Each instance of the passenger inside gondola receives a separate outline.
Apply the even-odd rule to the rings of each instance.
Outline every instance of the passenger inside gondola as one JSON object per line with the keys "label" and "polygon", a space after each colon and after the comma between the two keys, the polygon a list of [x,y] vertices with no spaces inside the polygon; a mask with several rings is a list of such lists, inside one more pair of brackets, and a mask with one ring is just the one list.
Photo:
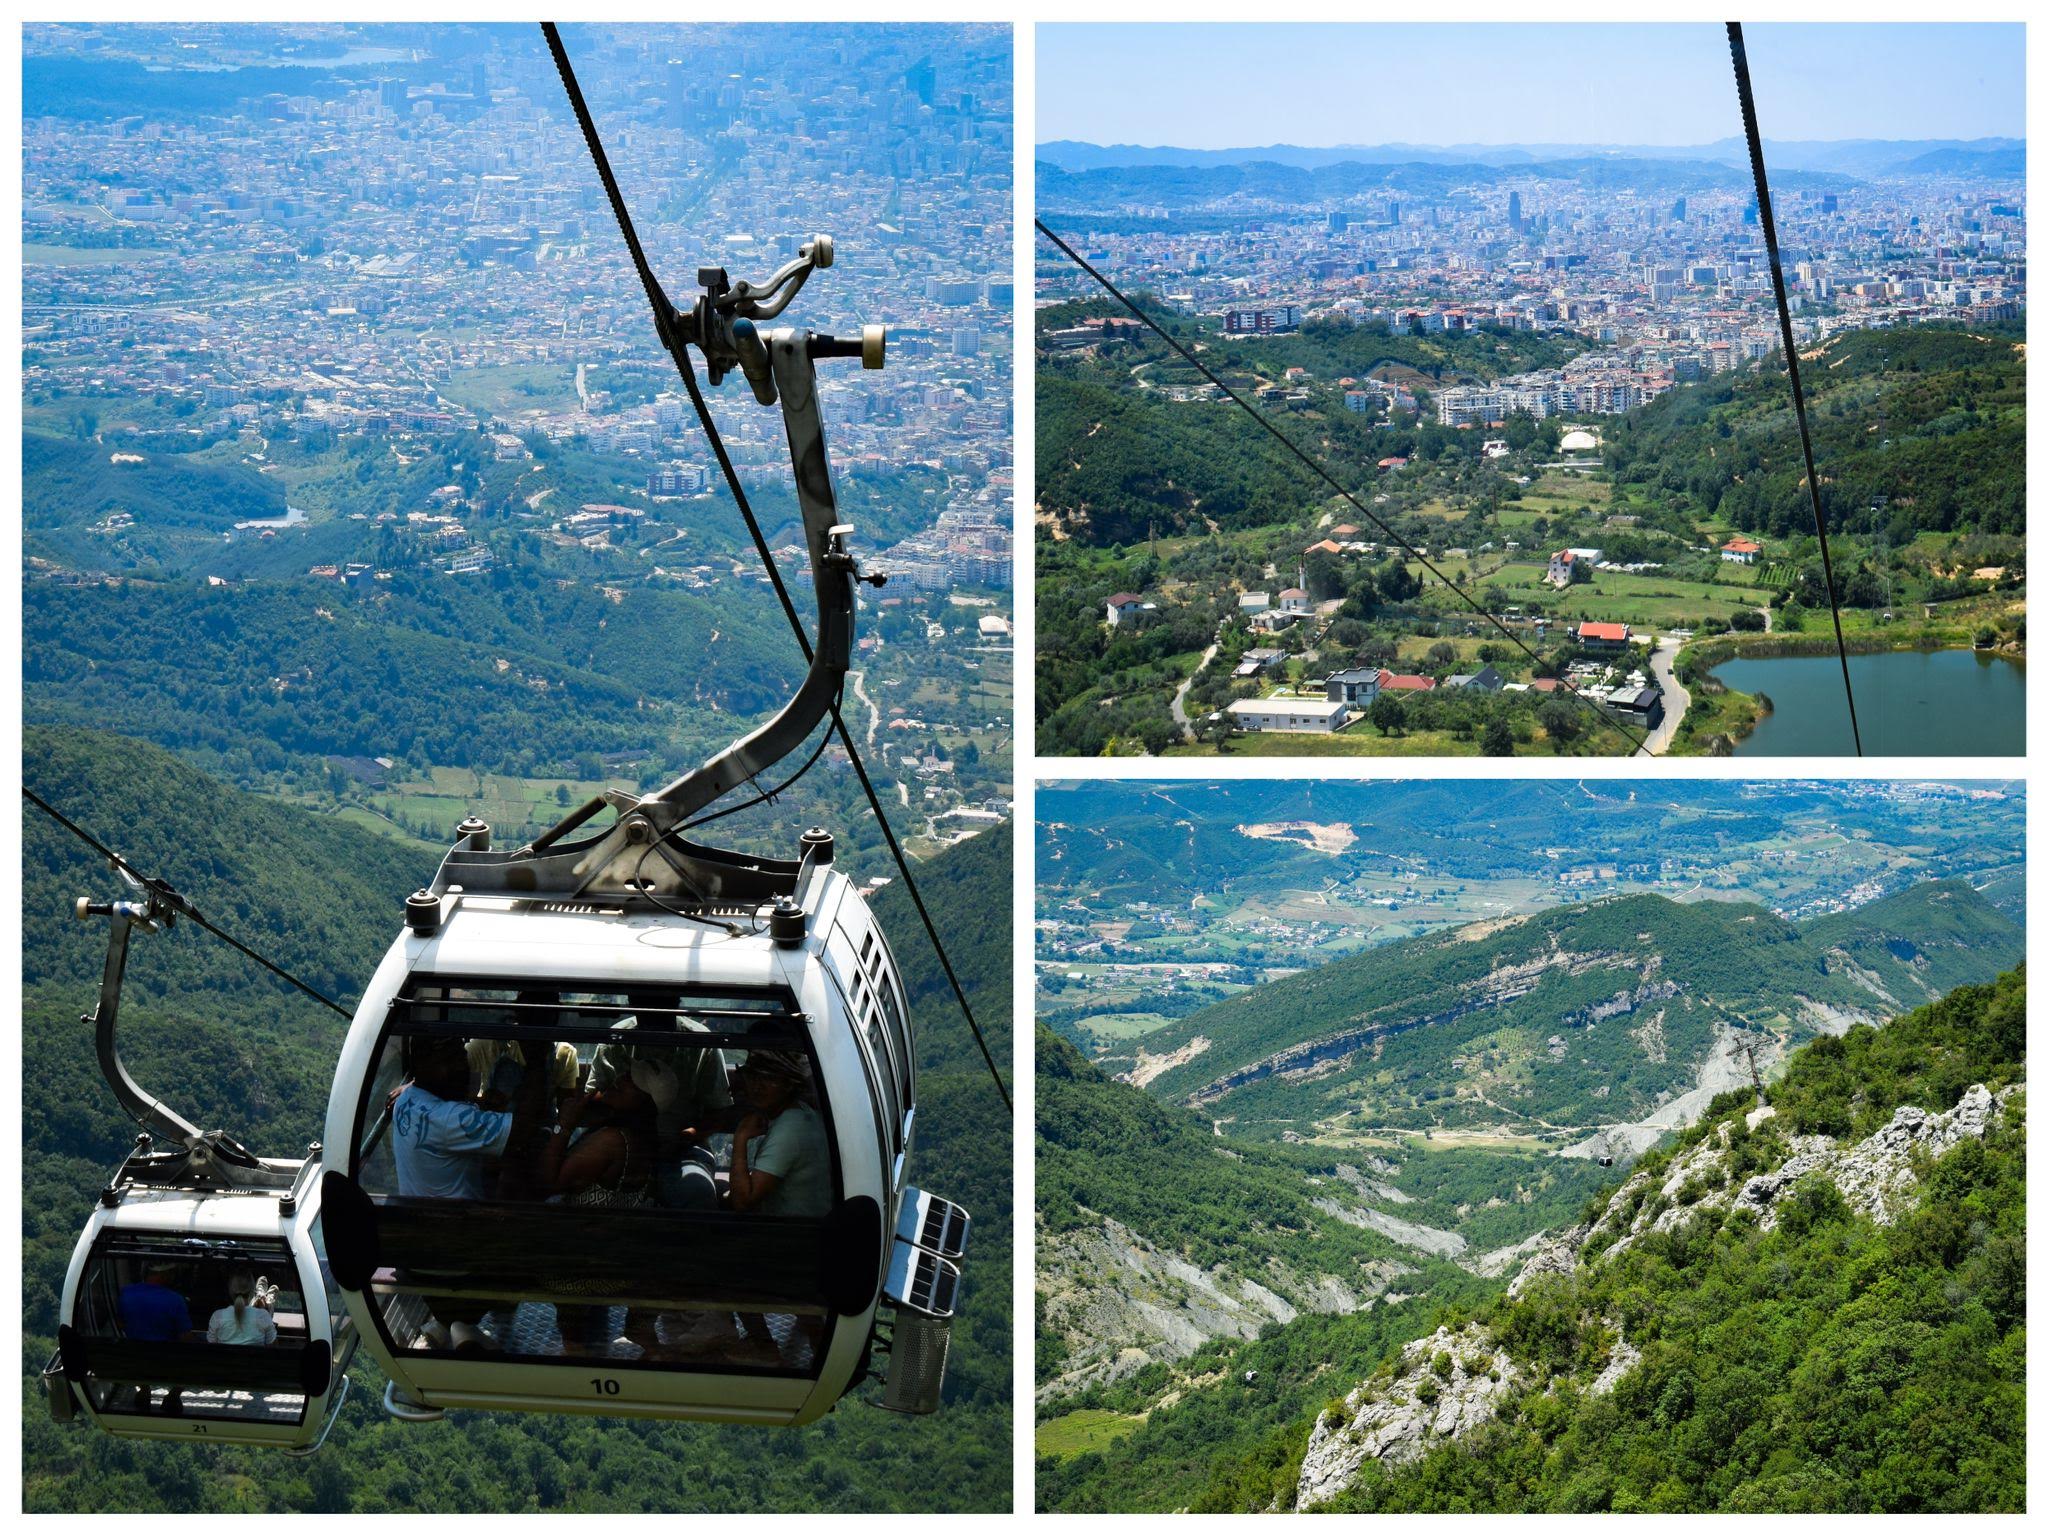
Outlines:
{"label": "passenger inside gondola", "polygon": [[[831,1213],[835,1166],[809,1055],[780,1006],[644,988],[607,994],[529,985],[511,989],[432,986],[415,995],[412,1023],[451,1031],[432,1035],[401,1029],[388,1037],[369,1103],[389,1112],[366,1121],[367,1188],[411,1200],[503,1203],[816,1219]],[[690,1307],[657,1267],[640,1282],[624,1280],[615,1265],[587,1270],[574,1251],[548,1252],[532,1278],[509,1286],[488,1257],[495,1226],[485,1226],[480,1248],[450,1250],[455,1263],[386,1270],[386,1313],[400,1348],[501,1351],[510,1356],[605,1356],[710,1368],[815,1369],[824,1319],[783,1313],[703,1312]],[[653,1239],[636,1216],[621,1230],[636,1243]]]}
{"label": "passenger inside gondola", "polygon": [[702,1022],[676,1013],[674,995],[640,992],[626,997],[634,1012],[614,1028],[615,1038],[597,1047],[588,1070],[587,1086],[600,1091],[637,1060],[664,1063],[675,1081],[675,1092],[659,1112],[654,1199],[664,1208],[689,1210],[711,1210],[718,1206],[717,1163],[709,1138],[716,1130],[729,1130],[731,1099],[724,1056],[714,1047],[677,1040],[711,1033]]}
{"label": "passenger inside gondola", "polygon": [[120,1292],[121,1329],[128,1339],[144,1342],[174,1342],[192,1339],[196,1333],[186,1297],[172,1284],[176,1267],[168,1262],[159,1261],[148,1264],[143,1278],[123,1286]]}
{"label": "passenger inside gondola", "polygon": [[[731,1077],[733,1106],[705,1119],[732,1134],[731,1167],[719,1196],[726,1209],[772,1216],[813,1217],[828,1213],[832,1203],[831,1162],[823,1121],[816,1105],[810,1059],[794,1050],[760,1049],[749,1052]],[[705,1313],[632,1313],[624,1334],[650,1358],[770,1368],[816,1352],[824,1334],[820,1319],[793,1315],[720,1311]],[[691,1131],[700,1138],[707,1134],[702,1124]]]}
{"label": "passenger inside gondola", "polygon": [[[527,1153],[546,1108],[551,1080],[546,1072],[522,1070],[514,1085],[511,1109],[489,1110],[475,1100],[469,1054],[464,1041],[451,1035],[410,1040],[406,1058],[407,1076],[391,1102],[391,1136],[398,1194],[407,1197],[482,1201],[488,1188],[501,1187],[508,1173],[519,1184],[527,1167]],[[449,1290],[422,1297],[427,1313],[419,1334],[430,1347],[462,1349],[487,1347],[492,1340],[486,1326],[493,1310],[490,1302],[456,1295],[466,1275],[440,1271],[407,1275],[409,1280],[439,1282]],[[552,1049],[537,1053],[552,1061]]]}
{"label": "passenger inside gondola", "polygon": [[[539,1181],[551,1199],[575,1206],[627,1209],[651,1204],[658,1115],[675,1100],[676,1086],[673,1070],[664,1062],[642,1058],[594,1092],[571,1095],[562,1105],[559,1124],[540,1152]],[[564,1353],[605,1352],[616,1335],[609,1304],[575,1305],[558,1302],[555,1307]],[[614,1288],[611,1284],[568,1275],[552,1286],[558,1293],[602,1295]]]}
{"label": "passenger inside gondola", "polygon": [[819,1111],[806,1100],[812,1077],[809,1059],[788,1050],[752,1051],[734,1077],[735,1096],[744,1107],[734,1131],[727,1200],[733,1210],[779,1216],[825,1216],[832,1204],[830,1152]]}
{"label": "passenger inside gondola", "polygon": [[[73,1324],[86,1339],[149,1345],[296,1346],[306,1335],[306,1318],[289,1256],[281,1246],[258,1243],[216,1245],[194,1240],[175,1240],[177,1251],[150,1250],[129,1238],[102,1245],[84,1278]],[[306,1401],[301,1392],[261,1387],[179,1384],[173,1379],[140,1380],[122,1372],[119,1355],[98,1356],[106,1365],[93,1367],[92,1396],[97,1411],[284,1423],[301,1419]]]}
{"label": "passenger inside gondola", "polygon": [[274,1316],[277,1289],[246,1269],[234,1271],[229,1278],[230,1301],[211,1315],[206,1334],[207,1341],[214,1344],[267,1346],[276,1342],[278,1331]]}

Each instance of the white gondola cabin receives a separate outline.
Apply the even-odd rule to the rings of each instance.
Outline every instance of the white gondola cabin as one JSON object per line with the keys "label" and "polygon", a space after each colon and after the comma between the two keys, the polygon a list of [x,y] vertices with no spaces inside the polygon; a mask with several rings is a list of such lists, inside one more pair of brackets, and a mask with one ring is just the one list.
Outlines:
{"label": "white gondola cabin", "polygon": [[154,1186],[126,1170],[105,1191],[73,1254],[63,1293],[58,1351],[45,1375],[52,1408],[59,1419],[80,1415],[115,1436],[267,1446],[304,1452],[322,1441],[347,1392],[346,1373],[357,1335],[326,1267],[320,1243],[318,1162],[264,1162],[258,1174],[274,1177],[276,1187],[199,1190]]}
{"label": "white gondola cabin", "polygon": [[222,1130],[205,1131],[136,1084],[121,1058],[118,1041],[121,996],[132,935],[161,932],[195,909],[169,887],[114,861],[135,899],[76,903],[77,917],[109,919],[108,947],[93,1024],[98,1065],[118,1103],[144,1130],[100,1197],[73,1253],[60,1306],[57,1348],[42,1376],[49,1410],[60,1423],[82,1417],[114,1436],[270,1446],[304,1454],[323,1441],[343,1402],[357,1334],[333,1284],[321,1240],[319,1145],[302,1160],[261,1159]]}
{"label": "white gondola cabin", "polygon": [[[808,833],[801,863],[745,859],[681,845],[700,862],[719,862],[725,894],[689,912],[640,897],[555,899],[504,888],[548,861],[459,846],[370,983],[343,1050],[329,1112],[328,1230],[336,1273],[366,1341],[395,1384],[388,1405],[406,1415],[460,1407],[803,1424],[826,1412],[867,1369],[878,1308],[898,1311],[890,1397],[913,1411],[935,1407],[966,1214],[904,1185],[914,1122],[913,1047],[897,968],[860,892],[833,864],[830,837]],[[767,1166],[770,1137],[778,1144],[773,1187],[759,1202],[743,1187],[748,1149]],[[568,1175],[579,1145],[603,1137],[616,1149],[591,1182]],[[602,838],[554,856],[575,863]]]}
{"label": "white gondola cabin", "polygon": [[366,1342],[393,1380],[385,1403],[400,1416],[429,1416],[451,1406],[803,1425],[827,1411],[866,1371],[883,1311],[893,1312],[885,1406],[925,1413],[938,1407],[967,1213],[904,1183],[914,1121],[913,1045],[900,973],[861,893],[835,865],[832,837],[813,829],[788,860],[713,848],[686,836],[723,796],[759,787],[835,713],[851,657],[859,579],[831,482],[815,369],[820,358],[884,366],[882,329],[846,341],[795,327],[761,329],[834,254],[821,234],[760,286],[705,268],[693,309],[667,312],[662,335],[687,373],[689,343],[704,351],[712,384],[737,368],[761,405],[780,405],[817,603],[817,628],[800,688],[772,719],[667,786],[645,795],[609,789],[524,848],[492,850],[488,825],[467,821],[431,885],[406,901],[406,924],[363,995],[344,1048],[329,1109],[325,1210],[333,1267]]}

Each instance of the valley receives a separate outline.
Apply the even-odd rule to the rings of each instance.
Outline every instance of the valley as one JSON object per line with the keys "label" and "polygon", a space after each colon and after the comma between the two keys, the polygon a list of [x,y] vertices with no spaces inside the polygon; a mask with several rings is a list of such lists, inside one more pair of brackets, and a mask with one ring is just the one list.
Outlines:
{"label": "valley", "polygon": [[[1038,314],[1038,722],[1041,750],[1053,755],[1628,755],[1648,735],[1655,753],[1729,755],[1766,730],[1776,695],[1716,673],[1729,660],[1834,655],[1835,643],[1782,367],[1773,356],[1686,377],[1656,396],[1610,413],[1502,405],[1514,379],[1568,364],[1594,328],[1486,326],[1411,335],[1405,310],[1356,319],[1341,302],[1268,335],[1244,336],[1144,291],[1140,303],[1345,490],[1319,480],[1166,346],[1101,297],[1045,305]],[[1861,326],[1830,319],[1803,353],[1846,647],[1859,655],[1924,651],[2016,661],[2025,657],[2024,321]],[[1954,752],[1997,755],[2021,701],[2008,689],[1995,709],[1958,708],[1943,738]],[[1907,718],[1908,682],[1873,658],[1863,696]],[[1848,752],[1848,723],[1804,711],[1806,751]],[[1261,724],[1267,713],[1297,702],[1351,706],[1329,722]],[[1331,679],[1355,673],[1378,683],[1333,693]]]}
{"label": "valley", "polygon": [[[1294,1489],[1266,1483],[1259,1503],[1230,1503],[1276,1468],[1300,1470],[1319,1403],[1356,1385],[1561,1265],[1559,1241],[1719,1115],[1800,1076],[1844,1043],[1884,1038],[1891,1021],[1990,983],[2023,960],[2024,904],[2017,878],[2017,786],[1638,784],[1610,799],[1599,785],[1490,783],[1357,785],[1237,783],[1048,786],[1041,794],[1038,1295],[1041,1506],[1060,1509],[1295,1508]],[[1421,903],[1420,868],[1448,899],[1411,933],[1353,928],[1342,917],[1398,891]],[[1481,1373],[1482,1397],[1523,1389],[1524,1378]],[[1274,920],[1315,896],[1322,919]],[[1337,1497],[1311,1477],[1303,1504]]]}

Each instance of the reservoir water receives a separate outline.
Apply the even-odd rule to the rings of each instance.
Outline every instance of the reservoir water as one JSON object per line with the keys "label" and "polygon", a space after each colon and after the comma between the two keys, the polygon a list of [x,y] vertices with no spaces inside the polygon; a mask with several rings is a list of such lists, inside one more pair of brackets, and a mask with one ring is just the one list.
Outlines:
{"label": "reservoir water", "polygon": [[233,527],[238,531],[246,530],[281,529],[304,525],[310,520],[306,511],[287,505],[286,512],[279,517],[266,519],[255,519],[238,522]]}
{"label": "reservoir water", "polygon": [[[1872,756],[2023,756],[2025,751],[2025,675],[2024,666],[1998,654],[1946,649],[1850,655],[1848,665],[1865,753]],[[1852,755],[1853,745],[1837,655],[1738,658],[1713,669],[1712,675],[1733,690],[1767,695],[1775,707],[1736,748],[1737,755]]]}

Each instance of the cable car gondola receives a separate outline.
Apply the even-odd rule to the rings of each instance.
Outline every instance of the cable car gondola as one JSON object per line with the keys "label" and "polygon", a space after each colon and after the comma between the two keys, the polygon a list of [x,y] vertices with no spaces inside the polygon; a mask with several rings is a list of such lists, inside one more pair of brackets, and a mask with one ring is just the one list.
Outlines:
{"label": "cable car gondola", "polygon": [[160,931],[188,908],[168,888],[141,882],[122,869],[141,899],[99,904],[80,901],[77,915],[111,918],[109,949],[94,1023],[100,1067],[124,1107],[145,1129],[104,1191],[74,1250],[61,1301],[58,1347],[43,1375],[51,1414],[61,1422],[80,1415],[114,1436],[272,1446],[303,1455],[323,1442],[347,1394],[347,1369],[358,1336],[327,1269],[321,1243],[319,1145],[300,1160],[260,1159],[222,1131],[204,1132],[137,1086],[120,1059],[115,1034],[131,930]]}
{"label": "cable car gondola", "polygon": [[937,1408],[968,1217],[959,1207],[908,1186],[904,1174],[914,1132],[914,1048],[906,995],[887,941],[824,830],[804,831],[783,859],[719,849],[691,840],[692,817],[793,754],[836,704],[851,654],[857,572],[834,501],[817,398],[816,359],[855,357],[882,366],[881,328],[845,342],[794,327],[760,330],[833,255],[819,235],[764,285],[735,284],[712,268],[692,313],[672,315],[677,334],[705,350],[713,384],[738,367],[762,404],[781,404],[818,604],[813,660],[795,696],[763,726],[651,795],[606,791],[524,848],[493,849],[488,825],[467,821],[430,886],[407,899],[404,926],[364,992],[341,1055],[327,1121],[324,1219],[334,1273],[367,1346],[392,1379],[385,1406],[400,1417],[432,1417],[451,1407],[797,1424],[816,1420],[865,1374],[882,1314],[893,1314],[884,1405],[916,1413]]}

